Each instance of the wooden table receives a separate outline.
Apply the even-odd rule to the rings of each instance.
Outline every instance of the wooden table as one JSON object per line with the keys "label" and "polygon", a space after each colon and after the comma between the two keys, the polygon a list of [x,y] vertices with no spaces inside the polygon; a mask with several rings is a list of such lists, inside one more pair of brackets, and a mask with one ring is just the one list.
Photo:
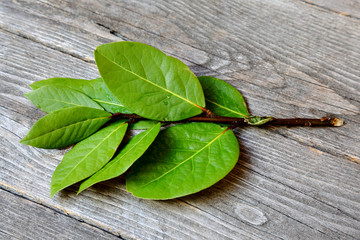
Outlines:
{"label": "wooden table", "polygon": [[[249,239],[360,239],[360,121],[359,117],[360,99],[360,0],[330,0],[214,1],[134,1],[4,0],[0,4],[0,56],[0,135],[1,139],[0,156],[0,200],[1,204],[0,239]],[[241,147],[240,159],[232,172],[214,186],[197,194],[168,201],[154,201],[138,199],[125,192],[124,177],[98,184],[76,197],[76,186],[70,187],[50,199],[50,178],[66,150],[45,150],[19,144],[30,128],[44,113],[31,104],[23,95],[29,91],[31,82],[53,77],[94,78],[99,77],[92,52],[97,45],[116,41],[137,41],[149,44],[185,62],[198,75],[209,75],[224,79],[243,93],[253,114],[280,117],[311,117],[334,116],[345,118],[347,124],[339,128],[326,128],[246,127],[236,130]]]}

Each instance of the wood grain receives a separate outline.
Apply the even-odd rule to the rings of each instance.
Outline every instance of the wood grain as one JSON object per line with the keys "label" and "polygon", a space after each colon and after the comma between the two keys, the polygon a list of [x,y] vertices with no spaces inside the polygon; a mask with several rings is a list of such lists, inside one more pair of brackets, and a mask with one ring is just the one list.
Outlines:
{"label": "wood grain", "polygon": [[[0,42],[2,60],[0,64],[0,136],[2,147],[0,151],[0,187],[62,213],[123,238],[154,239],[357,239],[360,234],[360,187],[358,182],[360,151],[359,147],[360,125],[359,116],[360,64],[360,36],[359,20],[299,1],[219,1],[180,1],[164,2],[142,1],[18,1],[1,1]],[[228,176],[213,187],[194,195],[170,201],[151,201],[136,199],[126,192],[123,177],[99,184],[75,197],[76,185],[64,191],[50,200],[49,195],[50,180],[53,171],[67,150],[42,150],[18,144],[35,121],[44,114],[22,96],[31,89],[27,86],[34,81],[52,77],[98,78],[92,52],[98,44],[122,40],[139,41],[150,44],[185,62],[199,75],[211,75],[225,79],[243,93],[253,114],[281,117],[320,117],[330,115],[345,118],[347,124],[340,128],[289,128],[275,127],[260,128],[250,127],[236,130],[241,146],[241,155],[238,164]],[[329,3],[329,7],[344,11],[336,5]]]}
{"label": "wood grain", "polygon": [[360,20],[360,2],[356,0],[345,0],[341,1],[333,0],[300,0],[315,7],[317,7],[323,9],[324,11],[328,11],[348,17],[358,19]]}
{"label": "wood grain", "polygon": [[87,225],[69,217],[49,209],[38,204],[12,194],[3,190],[0,190],[0,205],[2,210],[0,214],[1,218],[0,225],[1,228],[0,235],[2,239],[33,239],[37,236],[41,236],[41,239],[119,239],[112,235],[93,227]]}

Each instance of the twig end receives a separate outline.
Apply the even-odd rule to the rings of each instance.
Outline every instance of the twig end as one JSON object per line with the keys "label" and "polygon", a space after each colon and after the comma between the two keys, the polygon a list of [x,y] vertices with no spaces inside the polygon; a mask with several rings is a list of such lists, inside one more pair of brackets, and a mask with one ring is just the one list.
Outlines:
{"label": "twig end", "polygon": [[337,118],[333,118],[331,122],[332,125],[336,127],[339,127],[344,125],[344,119]]}

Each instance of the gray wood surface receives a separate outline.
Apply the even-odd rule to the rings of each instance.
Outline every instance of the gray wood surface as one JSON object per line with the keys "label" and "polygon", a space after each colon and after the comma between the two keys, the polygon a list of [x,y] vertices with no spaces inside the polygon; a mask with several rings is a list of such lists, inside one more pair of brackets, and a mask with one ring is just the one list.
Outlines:
{"label": "gray wood surface", "polygon": [[344,0],[340,1],[336,0],[300,0],[307,4],[311,5],[315,7],[324,9],[324,11],[329,11],[348,17],[353,18],[360,19],[360,2],[356,0]]}
{"label": "gray wood surface", "polygon": [[100,229],[95,228],[70,217],[65,216],[43,206],[3,190],[0,190],[0,204],[1,208],[0,219],[1,226],[0,235],[0,239],[32,239],[36,238],[41,239],[118,239],[118,238],[109,233],[107,233]]}
{"label": "gray wood surface", "polygon": [[[13,201],[12,207],[4,214],[8,220],[12,213],[23,228],[14,221],[10,226],[14,231],[6,230],[16,238],[22,238],[26,223],[21,220],[23,215],[14,213],[31,205],[38,212],[45,212],[44,217],[39,214],[32,215],[40,223],[48,218],[52,211],[59,215],[59,220],[77,231],[83,229],[84,237],[91,235],[91,226],[125,239],[360,239],[360,145],[359,97],[360,83],[360,26],[358,1],[319,1],[291,0],[257,1],[70,1],[45,0],[41,1],[0,1],[0,140],[0,188],[6,190],[3,202]],[[248,127],[235,130],[242,148],[239,162],[230,174],[214,186],[197,194],[169,201],[153,201],[138,199],[126,192],[122,177],[99,184],[76,196],[76,186],[71,187],[50,199],[50,182],[53,171],[67,150],[43,150],[19,144],[34,122],[44,114],[23,97],[32,82],[52,77],[94,78],[99,76],[94,62],[93,51],[98,44],[124,40],[144,42],[180,59],[190,66],[197,75],[210,75],[225,79],[243,93],[253,114],[281,117],[309,117],[336,116],[345,118],[347,124],[340,128],[322,128]],[[36,239],[59,230],[62,226],[49,228],[49,233],[39,232],[29,237]]]}

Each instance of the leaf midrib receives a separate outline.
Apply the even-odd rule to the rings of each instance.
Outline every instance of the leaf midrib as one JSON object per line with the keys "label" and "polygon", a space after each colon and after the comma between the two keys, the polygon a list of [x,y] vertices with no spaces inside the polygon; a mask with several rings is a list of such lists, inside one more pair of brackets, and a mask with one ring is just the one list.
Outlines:
{"label": "leaf midrib", "polygon": [[[86,105],[77,104],[72,102],[69,102],[63,101],[53,98],[42,98],[46,100],[51,100],[55,102],[58,102],[67,104],[76,106],[80,106],[82,107]],[[92,103],[99,107],[98,109],[104,109],[94,101],[92,102],[90,103]],[[87,106],[85,107],[89,107],[91,106]],[[90,97],[89,99],[91,100]]]}
{"label": "leaf midrib", "polygon": [[110,117],[100,117],[102,118],[97,118],[87,119],[83,121],[74,123],[60,128],[58,128],[44,134],[38,136],[34,138],[32,138],[21,142],[26,142],[34,140],[40,137],[42,137],[48,134],[50,134],[56,131],[60,130],[64,128],[67,128],[74,125],[87,122],[88,121],[95,121],[95,120],[108,118]]}
{"label": "leaf midrib", "polygon": [[[158,125],[154,125],[152,128],[151,127],[145,135],[144,133],[144,136],[138,140],[139,141],[135,144],[126,152],[120,157],[119,158],[115,157],[114,161],[112,161],[107,165],[105,167],[109,168],[122,159],[130,152],[147,136],[151,133],[151,131]],[[101,176],[101,172],[100,174],[98,176]],[[95,177],[97,178],[99,177]]]}
{"label": "leaf midrib", "polygon": [[111,102],[109,102],[102,100],[94,98],[91,100],[94,100],[96,102],[105,103],[110,105],[121,106],[119,107],[124,107],[124,105],[119,104]]}
{"label": "leaf midrib", "polygon": [[248,117],[248,115],[244,115],[244,114],[238,112],[226,107],[215,102],[210,100],[207,98],[206,97],[206,101],[207,101],[219,107],[231,112],[241,116],[244,117]]}
{"label": "leaf midrib", "polygon": [[208,147],[212,144],[218,139],[226,132],[230,129],[226,129],[217,136],[212,140],[208,143],[202,148],[191,156],[186,159],[178,164],[178,165],[172,168],[158,177],[143,185],[138,188],[142,188],[162,178],[182,165],[193,158],[198,154],[204,150],[204,149]]}
{"label": "leaf midrib", "polygon": [[63,181],[62,179],[61,183],[60,183],[56,185],[62,184],[71,173],[75,170],[77,166],[81,163],[93,152],[106,140],[115,132],[125,125],[125,123],[122,123],[120,126],[115,129],[109,134],[104,138],[88,153],[79,161],[65,177],[63,177]]}
{"label": "leaf midrib", "polygon": [[102,55],[105,58],[119,67],[128,72],[149,83],[163,90],[164,91],[169,93],[177,97],[202,110],[204,110],[204,108],[189,100],[167,89],[157,84],[156,84],[149,80],[139,75],[134,72],[127,69],[117,63],[101,53],[99,50],[98,53]]}

